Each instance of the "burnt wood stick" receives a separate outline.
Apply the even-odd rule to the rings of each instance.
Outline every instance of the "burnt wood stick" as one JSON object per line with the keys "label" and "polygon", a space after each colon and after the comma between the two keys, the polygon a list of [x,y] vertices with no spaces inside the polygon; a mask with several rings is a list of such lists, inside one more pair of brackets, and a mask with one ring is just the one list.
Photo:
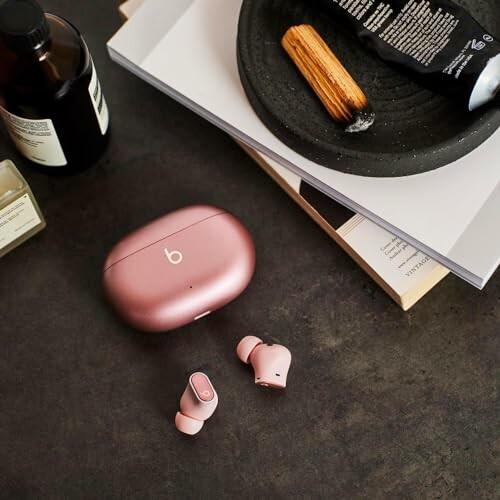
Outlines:
{"label": "burnt wood stick", "polygon": [[289,28],[283,37],[281,42],[283,47],[314,91],[334,120],[343,125],[347,132],[358,132],[366,130],[374,123],[375,115],[366,96],[354,79],[317,32],[311,25],[300,25]]}

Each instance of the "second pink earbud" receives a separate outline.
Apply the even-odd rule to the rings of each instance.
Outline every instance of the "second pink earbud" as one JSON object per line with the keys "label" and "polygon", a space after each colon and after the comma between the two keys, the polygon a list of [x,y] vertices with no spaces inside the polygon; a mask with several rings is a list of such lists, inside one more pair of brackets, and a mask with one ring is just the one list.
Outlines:
{"label": "second pink earbud", "polygon": [[290,352],[286,347],[276,344],[267,344],[259,338],[254,336],[245,336],[239,343],[237,347],[237,355],[244,363],[253,365],[255,376],[255,384],[273,388],[285,388],[292,357]]}
{"label": "second pink earbud", "polygon": [[209,379],[205,374],[198,372],[191,375],[187,386],[180,400],[180,412],[176,412],[175,423],[177,429],[182,432],[189,435],[193,435],[198,433],[204,425],[204,421],[211,417],[217,407],[218,401],[218,396]]}

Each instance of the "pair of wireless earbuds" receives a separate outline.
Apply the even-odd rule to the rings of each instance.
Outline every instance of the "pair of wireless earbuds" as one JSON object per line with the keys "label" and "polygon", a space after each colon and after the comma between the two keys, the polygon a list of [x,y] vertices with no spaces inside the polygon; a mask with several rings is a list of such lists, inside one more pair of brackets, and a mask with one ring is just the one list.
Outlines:
{"label": "pair of wireless earbuds", "polygon": [[[253,365],[256,385],[279,389],[285,388],[292,357],[290,351],[282,345],[265,343],[259,338],[254,336],[246,336],[239,343],[236,350],[237,355],[242,362]],[[206,420],[212,416],[218,404],[218,396],[208,376],[200,372],[196,372],[190,376],[188,384],[180,400],[180,411],[176,413],[175,422],[176,428],[183,433],[190,435],[197,434],[202,428]]]}

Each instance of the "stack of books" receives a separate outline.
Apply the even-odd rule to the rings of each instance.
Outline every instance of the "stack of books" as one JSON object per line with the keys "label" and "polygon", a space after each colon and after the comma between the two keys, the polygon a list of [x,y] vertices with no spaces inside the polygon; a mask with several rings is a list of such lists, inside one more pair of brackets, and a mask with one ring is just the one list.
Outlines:
{"label": "stack of books", "polygon": [[500,130],[471,153],[450,165],[422,175],[400,178],[378,179],[342,174],[305,159],[278,140],[260,121],[251,107],[240,84],[236,58],[236,42],[240,0],[129,0],[119,8],[127,22],[108,43],[109,54],[117,62],[230,134],[258,164],[406,311],[451,271],[479,288],[484,286],[500,263],[500,233],[497,229],[500,210],[500,172],[494,159],[500,145]]}

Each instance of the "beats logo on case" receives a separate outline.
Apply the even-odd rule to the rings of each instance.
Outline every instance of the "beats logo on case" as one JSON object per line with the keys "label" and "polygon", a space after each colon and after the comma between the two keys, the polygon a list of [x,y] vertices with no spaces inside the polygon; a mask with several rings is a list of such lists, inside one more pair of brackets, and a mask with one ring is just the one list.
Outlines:
{"label": "beats logo on case", "polygon": [[180,264],[183,260],[183,255],[180,251],[176,250],[170,251],[166,248],[164,250],[165,255],[170,263],[174,265],[176,265]]}
{"label": "beats logo on case", "polygon": [[292,357],[290,352],[286,347],[276,344],[265,344],[260,338],[253,336],[245,336],[239,343],[237,347],[237,354],[241,361],[245,363],[253,366],[255,374],[255,384],[273,388],[285,388]]}
{"label": "beats logo on case", "polygon": [[188,384],[180,400],[180,412],[176,412],[175,423],[176,427],[179,431],[189,435],[197,434],[202,428],[205,420],[211,417],[215,410],[218,404],[218,396],[210,380],[204,373],[196,372],[190,376]]}

